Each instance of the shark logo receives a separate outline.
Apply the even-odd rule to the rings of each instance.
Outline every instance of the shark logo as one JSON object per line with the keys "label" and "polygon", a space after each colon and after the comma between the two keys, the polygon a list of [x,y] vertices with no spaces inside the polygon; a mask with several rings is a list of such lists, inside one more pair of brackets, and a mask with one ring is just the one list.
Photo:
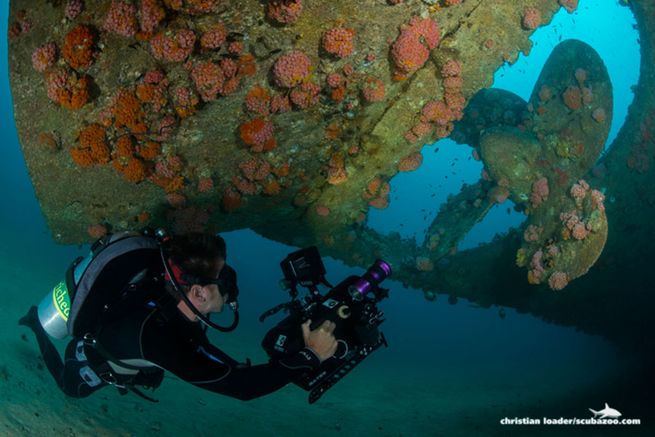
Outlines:
{"label": "shark logo", "polygon": [[599,411],[594,410],[590,408],[589,409],[594,415],[594,417],[598,417],[600,414],[600,419],[609,418],[617,418],[621,416],[622,414],[618,411],[615,409],[609,407],[607,403],[605,403],[605,408]]}

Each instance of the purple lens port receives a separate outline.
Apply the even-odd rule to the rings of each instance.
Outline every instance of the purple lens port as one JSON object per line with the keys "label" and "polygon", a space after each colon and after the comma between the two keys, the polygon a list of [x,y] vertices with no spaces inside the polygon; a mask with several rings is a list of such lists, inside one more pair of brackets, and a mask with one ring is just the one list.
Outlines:
{"label": "purple lens port", "polygon": [[363,295],[367,294],[373,287],[379,284],[391,274],[391,268],[389,264],[383,260],[377,259],[374,263],[361,278],[358,279],[352,286],[357,292]]}

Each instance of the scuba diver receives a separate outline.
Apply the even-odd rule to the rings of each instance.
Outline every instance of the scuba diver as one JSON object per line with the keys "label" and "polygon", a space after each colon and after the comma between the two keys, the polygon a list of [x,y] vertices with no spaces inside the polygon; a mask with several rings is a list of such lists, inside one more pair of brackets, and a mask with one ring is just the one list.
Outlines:
{"label": "scuba diver", "polygon": [[[68,396],[82,398],[107,385],[114,385],[122,395],[131,391],[144,398],[156,402],[137,387],[155,389],[161,384],[166,370],[185,381],[201,388],[242,400],[249,400],[274,392],[291,382],[304,372],[318,368],[322,362],[335,354],[337,343],[333,334],[335,323],[327,320],[314,330],[310,330],[310,319],[297,328],[302,330],[305,347],[295,354],[263,364],[240,363],[209,342],[206,333],[208,325],[224,331],[231,331],[238,324],[236,272],[226,263],[226,244],[220,236],[192,233],[184,235],[168,236],[154,246],[111,253],[112,242],[103,241],[107,248],[82,269],[76,262],[69,270],[68,290],[72,304],[63,311],[65,318],[49,316],[41,307],[32,306],[18,322],[34,331],[45,364],[62,391]],[[235,311],[235,320],[230,328],[219,327],[209,320],[209,314],[221,312],[226,305]],[[62,338],[66,335],[74,335],[66,349],[63,362],[49,336]],[[55,335],[54,322],[64,324],[63,335]],[[141,245],[155,240],[151,237],[133,237]],[[128,270],[131,278],[126,282],[121,272]],[[47,295],[48,302],[52,304],[53,298]],[[52,295],[58,301],[55,288]]]}

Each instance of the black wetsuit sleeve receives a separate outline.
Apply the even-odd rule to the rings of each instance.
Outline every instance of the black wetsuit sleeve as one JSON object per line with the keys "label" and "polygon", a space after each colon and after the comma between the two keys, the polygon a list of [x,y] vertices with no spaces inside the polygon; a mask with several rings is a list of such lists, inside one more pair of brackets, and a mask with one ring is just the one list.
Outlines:
{"label": "black wetsuit sleeve", "polygon": [[[242,400],[249,400],[266,395],[278,390],[294,380],[307,370],[318,364],[318,360],[314,355],[311,360],[294,356],[282,362],[272,361],[266,364],[245,367],[239,366],[231,367],[225,376],[215,381],[210,381],[201,383],[193,382],[197,386],[213,392],[219,393]],[[291,365],[286,361],[293,361]]]}
{"label": "black wetsuit sleeve", "polygon": [[264,364],[249,366],[243,366],[206,340],[201,342],[191,341],[180,341],[169,336],[156,335],[158,332],[145,328],[143,333],[141,346],[143,357],[175,375],[185,381],[207,390],[243,400],[250,400],[276,391],[300,376],[303,372],[317,367],[320,363],[315,354],[307,349],[280,361],[274,361]]}
{"label": "black wetsuit sleeve", "polygon": [[280,362],[272,361],[265,364],[250,366],[239,364],[222,352],[218,353],[216,349],[210,349],[205,346],[194,352],[189,351],[182,356],[146,355],[147,359],[159,365],[185,381],[204,389],[242,400],[249,400],[269,394],[283,387],[301,375],[304,371],[314,368],[318,365],[318,358],[310,351],[305,350]]}

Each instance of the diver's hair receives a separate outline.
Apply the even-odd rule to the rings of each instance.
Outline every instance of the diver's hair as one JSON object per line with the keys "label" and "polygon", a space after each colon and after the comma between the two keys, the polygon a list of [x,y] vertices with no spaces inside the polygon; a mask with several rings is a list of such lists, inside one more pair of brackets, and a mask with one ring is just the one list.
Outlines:
{"label": "diver's hair", "polygon": [[[207,234],[194,232],[194,233],[183,234],[174,236],[169,244],[167,252],[170,257],[181,267],[184,272],[197,277],[214,278],[219,273],[216,269],[216,260],[221,259],[226,260],[226,244],[223,238],[217,235]],[[179,301],[181,298],[168,283],[166,289]],[[183,290],[186,294],[190,287],[182,285]]]}

